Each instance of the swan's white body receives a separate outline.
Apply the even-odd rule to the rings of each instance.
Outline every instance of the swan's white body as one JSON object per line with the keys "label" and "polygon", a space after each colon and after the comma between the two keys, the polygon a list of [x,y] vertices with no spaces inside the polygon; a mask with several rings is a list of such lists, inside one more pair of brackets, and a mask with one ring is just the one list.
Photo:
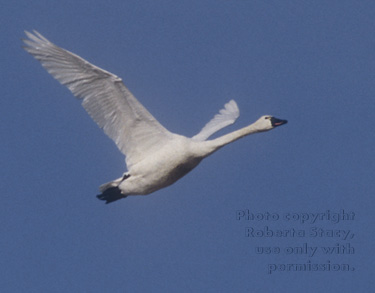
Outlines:
{"label": "swan's white body", "polygon": [[126,157],[127,172],[120,178],[100,186],[101,193],[98,197],[109,202],[131,195],[145,195],[172,184],[190,171],[199,164],[201,160],[225,145],[247,135],[272,129],[288,122],[269,116],[263,116],[254,123],[241,129],[212,140],[205,140],[218,130],[235,122],[239,115],[237,104],[232,99],[195,137],[189,138],[169,132],[142,106],[124,85],[119,77],[95,66],[78,56],[55,45],[34,30],[34,34],[26,32],[29,40],[25,40],[25,50],[39,60],[49,73],[60,82],[68,87],[76,97],[83,100],[82,104],[89,114],[104,131],[116,144],[121,151]]}

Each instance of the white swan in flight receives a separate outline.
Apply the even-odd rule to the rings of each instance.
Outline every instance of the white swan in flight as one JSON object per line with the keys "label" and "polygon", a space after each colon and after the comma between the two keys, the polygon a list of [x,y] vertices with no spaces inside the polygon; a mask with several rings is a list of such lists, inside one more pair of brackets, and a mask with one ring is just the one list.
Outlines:
{"label": "white swan in flight", "polygon": [[29,39],[23,40],[26,45],[24,49],[38,60],[49,73],[62,84],[66,86],[77,98],[82,100],[82,105],[93,119],[116,144],[119,149],[126,157],[127,172],[120,178],[100,186],[101,194],[96,197],[109,203],[130,195],[146,195],[172,184],[192,170],[206,157],[225,145],[247,135],[270,130],[288,122],[268,115],[261,117],[253,124],[215,139],[206,140],[214,133],[220,129],[234,123],[239,115],[239,110],[235,101],[231,100],[224,107],[198,134],[191,138],[172,133],[165,128],[144,108],[125,86],[120,78],[113,74],[97,67],[78,56],[53,44],[39,33],[33,30],[33,33],[25,32]]}

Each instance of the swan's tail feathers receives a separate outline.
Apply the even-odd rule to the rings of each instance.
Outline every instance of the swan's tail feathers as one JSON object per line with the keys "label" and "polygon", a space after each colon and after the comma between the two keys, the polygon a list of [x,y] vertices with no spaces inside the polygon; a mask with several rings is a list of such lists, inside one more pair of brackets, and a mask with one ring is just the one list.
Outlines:
{"label": "swan's tail feathers", "polygon": [[124,178],[119,178],[113,181],[111,181],[101,185],[99,188],[100,192],[104,192],[108,189],[114,187],[118,187],[121,182],[123,179]]}
{"label": "swan's tail feathers", "polygon": [[115,180],[104,184],[99,187],[99,189],[102,193],[96,197],[98,198],[98,199],[106,201],[106,205],[107,204],[112,202],[127,197],[121,193],[121,191],[118,186],[122,182],[123,178],[119,178]]}
{"label": "swan's tail feathers", "polygon": [[116,186],[117,187],[110,187],[106,189],[99,195],[97,195],[97,197],[98,199],[106,201],[106,204],[110,203],[123,198],[126,198],[126,196],[122,194],[120,189]]}

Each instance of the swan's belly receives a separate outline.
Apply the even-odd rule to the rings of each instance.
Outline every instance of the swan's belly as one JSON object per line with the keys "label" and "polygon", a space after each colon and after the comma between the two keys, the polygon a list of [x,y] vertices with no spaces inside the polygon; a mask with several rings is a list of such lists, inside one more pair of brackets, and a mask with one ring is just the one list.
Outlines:
{"label": "swan's belly", "polygon": [[137,164],[133,166],[130,171],[129,169],[130,177],[123,181],[119,186],[122,191],[125,195],[143,195],[151,193],[159,189],[169,186],[185,175],[198,165],[203,158],[201,157],[196,157],[187,150],[182,147],[175,147],[173,149],[169,147],[161,150],[150,157],[146,158]]}

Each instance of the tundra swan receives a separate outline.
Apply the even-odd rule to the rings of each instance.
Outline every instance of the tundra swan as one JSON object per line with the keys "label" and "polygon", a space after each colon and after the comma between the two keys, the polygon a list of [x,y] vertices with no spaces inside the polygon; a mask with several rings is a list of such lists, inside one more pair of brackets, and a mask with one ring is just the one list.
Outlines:
{"label": "tundra swan", "polygon": [[268,115],[261,117],[253,124],[215,139],[206,140],[214,133],[220,129],[234,123],[239,116],[239,110],[234,100],[229,101],[219,113],[194,137],[190,138],[170,132],[159,123],[138,101],[125,86],[119,77],[109,72],[99,68],[76,55],[55,45],[36,31],[31,32],[25,32],[29,39],[23,40],[26,45],[24,49],[38,60],[49,73],[62,84],[66,86],[77,98],[82,100],[82,105],[92,118],[116,144],[119,149],[126,157],[126,165],[128,170],[122,177],[100,186],[101,194],[96,197],[109,203],[130,195],[146,195],[172,184],[189,172],[200,163],[202,159],[208,156],[225,145],[247,135],[270,130],[288,122]]}

